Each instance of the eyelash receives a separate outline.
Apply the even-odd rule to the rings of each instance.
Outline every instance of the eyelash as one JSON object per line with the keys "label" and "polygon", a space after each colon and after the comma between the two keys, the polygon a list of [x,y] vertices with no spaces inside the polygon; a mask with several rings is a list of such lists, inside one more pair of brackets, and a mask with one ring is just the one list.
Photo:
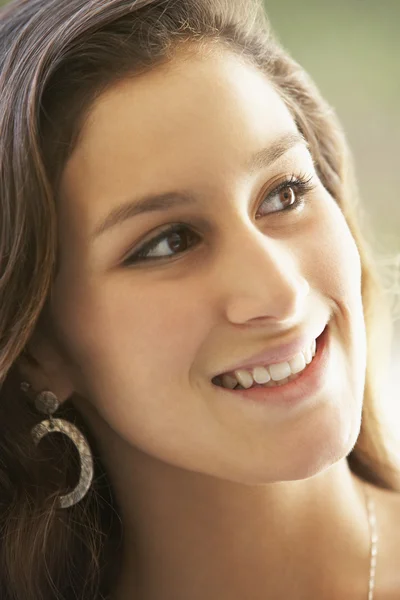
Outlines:
{"label": "eyelash", "polygon": [[[273,196],[288,188],[296,188],[297,192],[295,202],[287,207],[279,211],[275,211],[270,214],[281,214],[300,209],[308,203],[307,195],[317,187],[311,183],[313,176],[298,175],[300,176],[291,175],[291,177],[280,184],[269,193],[266,199],[261,204],[261,206]],[[155,237],[144,244],[136,251],[127,257],[123,263],[123,266],[128,266],[143,262],[150,262],[166,260],[174,258],[174,254],[169,257],[157,257],[147,258],[148,253],[156,247],[162,241],[175,233],[179,233],[187,229],[187,225],[181,224],[174,224],[162,231]],[[181,254],[187,252],[185,249]]]}

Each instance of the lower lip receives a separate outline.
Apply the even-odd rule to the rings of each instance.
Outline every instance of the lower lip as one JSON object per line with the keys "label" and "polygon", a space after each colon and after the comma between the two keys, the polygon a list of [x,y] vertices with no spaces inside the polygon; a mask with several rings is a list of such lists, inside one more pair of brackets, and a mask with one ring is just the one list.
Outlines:
{"label": "lower lip", "polygon": [[329,351],[329,329],[327,325],[324,331],[317,340],[316,353],[312,361],[296,379],[279,386],[266,388],[262,387],[233,390],[216,386],[221,392],[257,402],[283,406],[294,406],[309,399],[321,389],[326,381],[326,376],[328,367]]}

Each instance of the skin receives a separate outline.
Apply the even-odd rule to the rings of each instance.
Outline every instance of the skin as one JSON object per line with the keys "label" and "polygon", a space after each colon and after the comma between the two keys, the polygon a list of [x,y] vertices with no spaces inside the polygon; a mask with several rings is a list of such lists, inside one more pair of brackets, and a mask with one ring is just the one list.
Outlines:
{"label": "skin", "polygon": [[[360,428],[366,360],[366,339],[361,297],[361,266],[357,249],[340,208],[319,181],[306,145],[298,144],[273,163],[252,174],[244,167],[251,154],[288,132],[296,132],[294,120],[265,75],[224,49],[206,56],[194,53],[139,77],[119,83],[98,98],[83,129],[80,141],[64,170],[59,201],[61,268],[52,293],[51,333],[37,329],[31,349],[42,368],[26,373],[35,388],[50,387],[63,401],[75,392],[74,401],[94,431],[121,509],[126,538],[122,576],[114,599],[164,600],[308,598],[366,598],[369,566],[369,533],[362,483],[350,472],[346,458],[356,442]],[[230,401],[210,383],[213,375],[259,351],[295,339],[300,332],[312,332],[329,320],[329,364],[324,385],[312,402],[294,410]],[[186,189],[198,197],[197,203],[134,217],[91,240],[95,228],[118,203],[147,194]],[[184,223],[198,235],[191,248],[175,255],[165,239],[157,251],[173,258],[128,267],[121,264],[130,252],[170,223]],[[314,190],[308,194],[309,203],[297,212],[277,213],[285,205],[262,203],[273,187],[293,174],[313,176]]]}

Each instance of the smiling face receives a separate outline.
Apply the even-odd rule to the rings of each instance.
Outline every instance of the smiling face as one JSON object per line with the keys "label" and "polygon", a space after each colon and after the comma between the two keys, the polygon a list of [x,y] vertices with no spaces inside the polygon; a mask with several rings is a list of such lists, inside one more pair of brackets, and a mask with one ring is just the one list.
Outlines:
{"label": "smiling face", "polygon": [[[212,56],[195,55],[112,87],[95,102],[79,143],[64,170],[59,201],[61,268],[53,290],[52,316],[58,337],[70,362],[68,369],[75,390],[87,399],[117,437],[134,448],[179,467],[244,482],[263,482],[301,478],[322,470],[349,453],[359,433],[364,382],[366,345],[360,286],[361,272],[358,251],[339,207],[319,181],[307,146],[299,135],[292,116],[265,75],[225,50]],[[245,402],[232,402],[210,381],[215,374],[259,352],[292,341],[305,332],[311,338],[330,319],[330,356],[326,384],[313,405],[300,411],[274,410],[266,403],[256,408]],[[171,208],[161,210],[160,198],[151,199],[153,210],[134,214],[146,197],[171,193]],[[180,228],[162,237],[140,259],[131,257],[172,224]],[[283,210],[296,203],[294,210]]]}

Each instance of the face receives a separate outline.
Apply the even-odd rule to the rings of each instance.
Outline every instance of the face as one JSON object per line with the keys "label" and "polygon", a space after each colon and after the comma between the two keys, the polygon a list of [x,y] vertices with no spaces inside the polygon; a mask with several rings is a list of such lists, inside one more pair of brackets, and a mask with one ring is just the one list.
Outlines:
{"label": "face", "polygon": [[[61,268],[53,290],[51,315],[63,355],[69,358],[64,367],[74,390],[87,401],[115,438],[134,450],[185,469],[248,483],[298,479],[324,469],[350,452],[359,434],[365,371],[366,344],[361,295],[360,257],[341,210],[319,180],[306,144],[300,138],[292,116],[264,74],[235,56],[223,51],[208,57],[197,55],[119,84],[102,95],[94,104],[79,143],[64,170],[59,201]],[[261,351],[287,343],[305,332],[312,340],[329,320],[329,361],[323,386],[313,400],[293,410],[235,399],[212,384],[213,376]],[[153,210],[134,214],[145,196],[175,193],[170,208],[153,205]],[[112,224],[109,217],[122,205],[126,208]]]}

